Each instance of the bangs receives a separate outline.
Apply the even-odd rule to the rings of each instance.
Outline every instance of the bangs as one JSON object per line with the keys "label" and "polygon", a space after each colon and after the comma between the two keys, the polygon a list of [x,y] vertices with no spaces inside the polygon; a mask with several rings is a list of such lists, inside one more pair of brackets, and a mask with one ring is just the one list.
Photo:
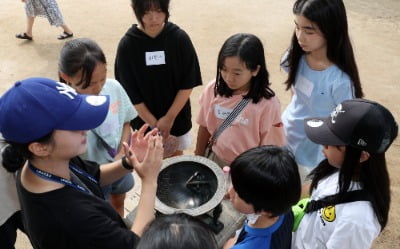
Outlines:
{"label": "bangs", "polygon": [[149,0],[144,3],[143,8],[144,12],[152,10],[156,10],[161,9],[164,13],[164,10],[162,9],[160,1],[156,0]]}
{"label": "bangs", "polygon": [[132,0],[132,4],[135,14],[135,15],[139,22],[143,25],[142,20],[143,16],[149,11],[154,10],[161,10],[161,12],[165,13],[166,17],[165,21],[167,22],[169,17],[169,0]]}

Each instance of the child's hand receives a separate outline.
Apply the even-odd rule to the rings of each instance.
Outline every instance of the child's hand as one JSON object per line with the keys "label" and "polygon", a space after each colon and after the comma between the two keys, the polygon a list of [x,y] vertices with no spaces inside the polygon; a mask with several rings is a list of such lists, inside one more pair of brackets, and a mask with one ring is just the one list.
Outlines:
{"label": "child's hand", "polygon": [[167,116],[163,116],[158,120],[156,125],[157,127],[160,131],[164,139],[166,139],[169,137],[171,128],[172,128],[174,121],[174,119],[172,119]]}

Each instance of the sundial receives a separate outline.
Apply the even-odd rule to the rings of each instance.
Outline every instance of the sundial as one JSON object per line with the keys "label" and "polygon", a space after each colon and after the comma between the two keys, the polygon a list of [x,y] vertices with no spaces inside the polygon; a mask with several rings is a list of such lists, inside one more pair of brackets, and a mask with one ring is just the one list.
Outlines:
{"label": "sundial", "polygon": [[221,168],[214,162],[204,157],[188,155],[184,155],[165,159],[158,178],[158,184],[155,207],[158,212],[162,214],[185,213],[197,218],[207,224],[213,231],[217,233],[223,228],[223,224],[218,220],[222,210],[221,202],[226,192],[226,187],[224,174]]}

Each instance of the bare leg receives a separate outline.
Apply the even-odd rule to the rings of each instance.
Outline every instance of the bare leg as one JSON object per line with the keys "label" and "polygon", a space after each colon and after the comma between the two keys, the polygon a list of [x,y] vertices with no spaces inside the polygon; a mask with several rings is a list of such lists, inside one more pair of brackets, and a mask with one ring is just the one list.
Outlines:
{"label": "bare leg", "polygon": [[27,28],[25,33],[29,36],[32,37],[32,33],[34,21],[35,17],[33,16],[27,16]]}
{"label": "bare leg", "polygon": [[121,217],[124,217],[124,202],[126,194],[124,193],[122,194],[111,194],[110,197],[110,202],[114,209],[118,212]]}
{"label": "bare leg", "polygon": [[64,32],[69,33],[67,34],[72,34],[73,32],[66,24],[62,24],[61,27],[63,28]]}
{"label": "bare leg", "polygon": [[71,29],[65,24],[62,24],[61,26],[63,29],[63,33],[60,34],[57,38],[57,39],[61,40],[73,37],[73,33]]}
{"label": "bare leg", "polygon": [[35,17],[33,16],[27,16],[27,23],[26,32],[21,33],[17,34],[16,33],[16,38],[20,39],[31,40],[32,40],[32,31]]}

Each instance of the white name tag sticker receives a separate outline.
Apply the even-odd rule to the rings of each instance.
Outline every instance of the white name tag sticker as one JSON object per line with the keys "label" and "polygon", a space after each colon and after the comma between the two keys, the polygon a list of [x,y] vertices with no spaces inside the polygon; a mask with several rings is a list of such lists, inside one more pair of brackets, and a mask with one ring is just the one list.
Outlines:
{"label": "white name tag sticker", "polygon": [[214,113],[215,115],[218,119],[222,119],[223,120],[227,118],[228,116],[232,111],[232,109],[228,109],[224,107],[222,107],[219,105],[215,105]]}
{"label": "white name tag sticker", "polygon": [[308,97],[310,97],[312,93],[314,86],[314,85],[311,81],[304,77],[300,75],[299,75],[297,80],[296,81],[295,88],[296,88]]}
{"label": "white name tag sticker", "polygon": [[[221,106],[219,105],[215,105],[214,108],[214,114],[218,119],[225,120],[230,114],[233,110],[234,109],[229,109]],[[235,124],[239,123],[246,126],[249,124],[249,120],[241,115],[240,115],[235,118],[235,120],[230,124]]]}
{"label": "white name tag sticker", "polygon": [[152,52],[146,52],[145,54],[146,60],[146,64],[147,66],[156,65],[160,65],[165,64],[165,55],[164,51],[154,51]]}

